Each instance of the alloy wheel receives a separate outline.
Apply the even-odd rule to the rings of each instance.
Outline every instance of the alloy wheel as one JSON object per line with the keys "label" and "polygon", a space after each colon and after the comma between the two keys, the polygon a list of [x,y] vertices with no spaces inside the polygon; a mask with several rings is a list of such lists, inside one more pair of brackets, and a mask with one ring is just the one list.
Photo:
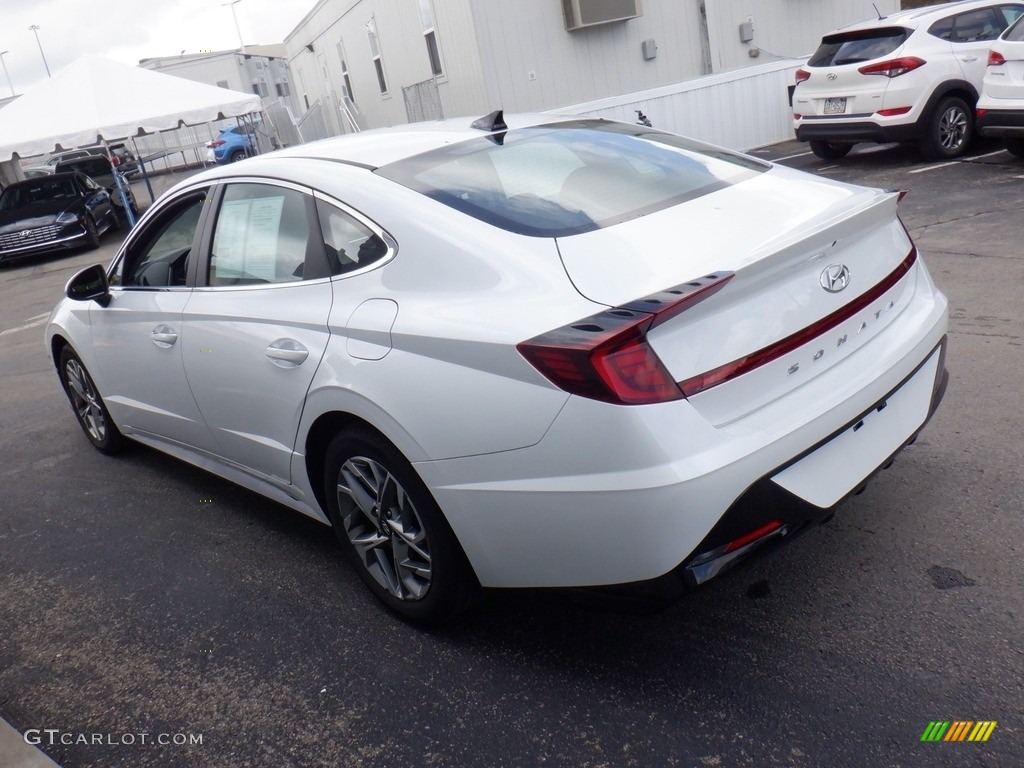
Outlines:
{"label": "alloy wheel", "polygon": [[942,115],[939,122],[939,142],[946,151],[955,151],[965,143],[967,137],[969,116],[957,106],[952,105]]}
{"label": "alloy wheel", "polygon": [[106,420],[99,396],[91,379],[81,364],[77,359],[72,358],[67,361],[65,368],[65,374],[73,406],[83,426],[92,439],[97,442],[103,442],[107,434],[107,427]]}
{"label": "alloy wheel", "polygon": [[410,496],[392,473],[378,461],[362,456],[353,456],[344,462],[340,470],[337,485],[337,498],[344,529],[366,570],[378,584],[398,600],[411,601],[422,599],[430,589],[432,573],[430,547],[423,524]]}

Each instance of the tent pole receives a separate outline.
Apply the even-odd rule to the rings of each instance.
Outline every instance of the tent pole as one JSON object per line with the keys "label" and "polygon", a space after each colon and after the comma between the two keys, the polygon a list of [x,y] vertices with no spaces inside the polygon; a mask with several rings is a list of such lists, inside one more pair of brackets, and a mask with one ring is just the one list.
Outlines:
{"label": "tent pole", "polygon": [[133,149],[135,150],[135,156],[141,170],[151,200],[151,204],[155,202],[155,194],[148,174],[146,170],[145,163],[142,158],[135,141],[134,135],[132,138]]}
{"label": "tent pole", "polygon": [[102,144],[108,160],[111,164],[115,185],[122,204],[122,209],[129,223],[129,229],[133,228],[136,223],[136,219],[131,209],[130,203],[124,187],[124,180],[112,160],[107,140],[103,139]]}

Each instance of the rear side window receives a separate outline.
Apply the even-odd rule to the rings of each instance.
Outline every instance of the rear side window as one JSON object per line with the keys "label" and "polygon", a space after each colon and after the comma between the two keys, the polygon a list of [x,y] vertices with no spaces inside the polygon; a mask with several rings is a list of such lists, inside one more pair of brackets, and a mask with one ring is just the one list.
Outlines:
{"label": "rear side window", "polygon": [[319,199],[315,202],[331,275],[340,275],[362,269],[379,261],[389,254],[389,247],[382,238],[353,216],[333,205]]}
{"label": "rear side window", "polygon": [[1005,40],[1017,42],[1024,41],[1024,21],[1020,21],[1022,17],[1019,16],[1016,22],[1010,27],[1006,31],[1003,35],[1003,39]]}
{"label": "rear side window", "polygon": [[541,237],[558,237],[590,231],[654,212],[735,184],[769,168],[766,164],[650,128],[591,120],[581,120],[486,135],[399,161],[376,170],[378,174],[480,220],[518,234]]}
{"label": "rear side window", "polygon": [[983,8],[954,16],[953,27],[950,41],[956,43],[967,43],[992,40],[996,39],[1005,27],[1006,22],[1003,16],[991,8]]}
{"label": "rear side window", "polygon": [[837,66],[864,62],[890,55],[903,45],[910,33],[906,28],[892,27],[829,35],[823,38],[820,46],[808,62],[808,66],[818,67]]}

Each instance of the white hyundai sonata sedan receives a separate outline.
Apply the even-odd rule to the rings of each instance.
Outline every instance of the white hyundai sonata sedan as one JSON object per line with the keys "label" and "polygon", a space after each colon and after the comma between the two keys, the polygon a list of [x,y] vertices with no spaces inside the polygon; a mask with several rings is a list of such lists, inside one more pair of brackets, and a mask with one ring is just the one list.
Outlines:
{"label": "white hyundai sonata sedan", "polygon": [[108,268],[90,267],[72,279],[46,327],[46,345],[84,434],[101,451],[115,451],[129,438],[178,457],[331,525],[362,579],[387,606],[408,620],[437,624],[469,606],[482,587],[582,587],[629,584],[681,592],[819,522],[918,435],[943,396],[947,306],[897,215],[898,194],[832,182],[643,126],[547,115],[504,117],[499,112],[482,118],[413,125],[304,145],[201,173],[166,193],[133,230]]}

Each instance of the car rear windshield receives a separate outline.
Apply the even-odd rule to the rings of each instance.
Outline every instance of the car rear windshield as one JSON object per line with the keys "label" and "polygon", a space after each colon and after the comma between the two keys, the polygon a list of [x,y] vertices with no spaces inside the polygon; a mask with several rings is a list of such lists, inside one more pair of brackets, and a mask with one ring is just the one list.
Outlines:
{"label": "car rear windshield", "polygon": [[646,127],[592,120],[583,120],[519,129],[482,136],[398,161],[376,170],[380,175],[485,222],[518,234],[541,237],[558,237],[590,231],[639,217],[727,187],[771,168],[766,163]]}
{"label": "car rear windshield", "polygon": [[833,34],[824,37],[819,47],[808,62],[808,66],[817,67],[837,66],[868,61],[889,55],[902,46],[911,31],[901,27],[892,27]]}
{"label": "car rear windshield", "polygon": [[112,167],[109,161],[105,158],[97,158],[95,159],[77,159],[58,163],[56,167],[58,172],[71,171],[78,171],[94,178],[97,176],[112,175]]}

